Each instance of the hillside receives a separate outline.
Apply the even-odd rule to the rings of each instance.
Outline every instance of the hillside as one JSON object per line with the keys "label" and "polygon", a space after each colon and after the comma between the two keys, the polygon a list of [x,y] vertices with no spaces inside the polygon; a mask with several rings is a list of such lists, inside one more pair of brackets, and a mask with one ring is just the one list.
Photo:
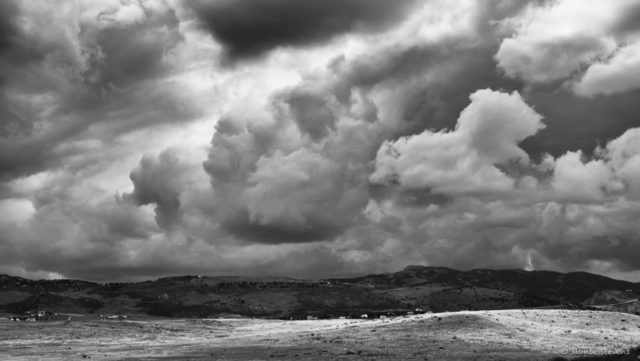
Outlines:
{"label": "hillside", "polygon": [[640,293],[635,292],[631,289],[620,290],[612,289],[597,291],[594,295],[583,302],[583,306],[594,309],[598,309],[612,311],[633,313],[640,314]]}
{"label": "hillside", "polygon": [[584,307],[594,305],[599,298],[598,292],[640,293],[640,285],[583,272],[563,273],[544,271],[502,270],[479,270],[461,271],[440,267],[410,266],[399,272],[352,278],[313,280],[282,278],[180,276],[135,283],[109,283],[103,284],[77,280],[30,280],[0,274],[0,312],[19,314],[30,310],[45,309],[53,312],[92,314],[107,313],[176,317],[199,317],[233,315],[272,318],[304,318],[310,315],[325,318],[341,316],[358,316],[363,313],[374,315],[392,313],[405,313],[417,309],[436,312],[466,310],[482,310],[539,307]]}

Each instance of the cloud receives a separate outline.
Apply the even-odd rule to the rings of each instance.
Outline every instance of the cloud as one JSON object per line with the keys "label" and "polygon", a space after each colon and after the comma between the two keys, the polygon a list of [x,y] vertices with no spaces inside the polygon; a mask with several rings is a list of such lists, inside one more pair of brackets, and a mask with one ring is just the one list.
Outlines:
{"label": "cloud", "polygon": [[14,45],[14,38],[16,34],[16,29],[14,23],[14,19],[18,12],[18,9],[15,3],[11,2],[5,2],[1,5],[2,7],[2,15],[0,18],[0,52],[4,54],[8,54]]}
{"label": "cloud", "polygon": [[450,194],[481,193],[507,191],[514,186],[513,181],[496,166],[512,160],[528,163],[529,157],[517,144],[525,138],[533,135],[545,126],[540,122],[542,117],[527,105],[517,93],[507,94],[486,89],[474,92],[470,97],[472,103],[460,113],[456,129],[450,132],[437,132],[425,131],[418,135],[402,138],[393,142],[385,142],[380,149],[376,158],[376,171],[369,177],[373,183],[392,184],[396,182],[402,187],[411,188],[430,188],[434,193]]}
{"label": "cloud", "polygon": [[46,203],[37,204],[31,217],[21,226],[12,226],[7,229],[10,238],[3,241],[0,246],[4,254],[20,258],[21,264],[32,270],[55,270],[63,274],[93,274],[94,270],[110,263],[112,267],[126,261],[127,243],[137,239],[144,239],[154,233],[156,228],[146,211],[115,197],[98,201],[90,201],[65,192],[65,196],[41,193],[40,197],[51,199]]}
{"label": "cloud", "polygon": [[[10,136],[30,134],[36,125],[36,120],[45,95],[51,96],[53,91],[61,85],[61,67],[73,68],[81,63],[78,49],[75,45],[75,25],[69,22],[73,15],[73,6],[66,4],[57,5],[55,14],[48,13],[49,6],[37,7],[18,2],[6,1],[1,5],[0,26],[0,113],[2,119],[0,126],[0,137],[5,138]],[[50,20],[52,24],[45,33],[38,31],[41,24]],[[40,98],[33,97],[38,94]]]}
{"label": "cloud", "polygon": [[580,69],[582,65],[587,64],[601,56],[610,52],[614,49],[614,45],[606,40],[590,37],[578,33],[564,39],[555,39],[544,40],[535,38],[531,39],[508,39],[504,40],[496,56],[499,65],[508,76],[521,78],[532,83],[541,83],[564,79]]}
{"label": "cloud", "polygon": [[70,3],[33,6],[27,3],[7,3],[9,20],[4,21],[6,51],[0,55],[0,69],[3,85],[0,94],[0,113],[3,117],[0,132],[3,136],[0,140],[0,177],[7,178],[27,175],[68,164],[69,149],[78,144],[111,142],[120,135],[158,124],[192,121],[199,113],[193,105],[189,91],[170,79],[171,52],[177,48],[183,39],[178,27],[178,20],[173,9],[162,3],[151,6],[145,2],[128,4],[138,8],[143,16],[131,18],[108,17],[117,12],[121,4],[118,0],[115,5],[108,3]]}
{"label": "cloud", "polygon": [[4,215],[2,220],[0,222],[3,225],[25,222],[31,217],[34,211],[33,204],[28,199],[20,198],[9,198],[7,199],[0,200],[0,212]]}
{"label": "cloud", "polygon": [[633,128],[628,130],[619,137],[608,143],[605,151],[606,157],[615,177],[623,183],[632,199],[637,199],[640,195],[640,162],[640,128]]}
{"label": "cloud", "polygon": [[628,130],[619,137],[608,142],[606,147],[596,149],[593,157],[587,157],[580,151],[570,151],[555,159],[553,163],[553,170],[550,181],[551,186],[555,192],[554,198],[559,201],[567,201],[575,203],[602,203],[620,196],[625,199],[636,199],[638,186],[635,176],[640,173],[640,148],[634,144],[639,135],[640,128],[633,128]]}
{"label": "cloud", "polygon": [[626,5],[626,1],[622,1],[613,6],[603,3],[593,4],[587,7],[579,1],[565,0],[552,3],[545,6],[531,7],[519,16],[504,23],[508,26],[514,27],[514,35],[502,41],[500,48],[495,56],[499,67],[503,69],[508,76],[521,78],[529,82],[540,83],[564,79],[579,70],[581,66],[609,53],[616,48],[616,40],[607,32]]}
{"label": "cloud", "polygon": [[189,4],[196,16],[211,33],[225,48],[231,60],[256,58],[272,49],[283,46],[303,46],[321,43],[341,34],[356,31],[374,31],[384,29],[403,17],[414,1],[410,0],[397,1],[392,4],[382,0],[331,0],[319,2],[302,2],[291,0],[250,0],[241,2],[224,0],[213,2],[194,1]]}
{"label": "cloud", "polygon": [[[107,7],[94,17],[86,17],[81,24],[86,27],[83,32],[81,40],[84,47],[84,55],[88,64],[87,68],[82,75],[85,81],[101,91],[107,91],[113,88],[117,89],[132,83],[151,78],[167,70],[167,57],[183,38],[178,27],[179,21],[173,9],[167,6],[153,7],[141,1],[112,9]],[[91,14],[92,8],[86,11]]]}
{"label": "cloud", "polygon": [[599,94],[608,95],[640,89],[639,73],[640,71],[640,42],[623,47],[611,57],[608,61],[596,63],[590,66],[582,77],[574,86],[576,93],[583,96],[592,97]]}
{"label": "cloud", "polygon": [[180,207],[180,195],[188,186],[189,168],[188,164],[181,160],[174,149],[169,149],[164,151],[156,158],[145,156],[140,160],[140,164],[131,172],[130,177],[134,185],[133,193],[125,194],[125,198],[130,199],[139,205],[155,204],[156,222],[162,229],[169,229],[181,222],[182,214]]}
{"label": "cloud", "polygon": [[552,182],[552,186],[558,193],[558,199],[568,199],[575,202],[588,201],[596,201],[605,197],[604,193],[611,179],[611,173],[604,161],[597,159],[583,162],[582,152],[568,152],[555,160]]}
{"label": "cloud", "polygon": [[[359,55],[349,59],[344,56],[335,57],[325,68],[305,75],[299,84],[274,91],[264,106],[245,98],[241,107],[225,114],[218,122],[204,166],[212,181],[221,227],[240,240],[268,243],[330,241],[345,232],[358,218],[369,197],[368,175],[372,169],[372,161],[382,141],[428,128],[453,126],[458,115],[468,100],[468,90],[475,90],[477,84],[495,83],[499,86],[511,84],[488,71],[486,76],[474,74],[473,68],[493,68],[487,44],[465,43],[457,33],[455,38],[432,44],[398,45],[393,42],[374,49],[374,55]],[[486,157],[496,157],[492,152],[513,151],[506,149],[485,149]],[[451,52],[458,54],[455,62],[445,62]],[[478,60],[477,51],[487,52],[487,59]],[[488,135],[477,132],[474,137],[482,138]]]}
{"label": "cloud", "polygon": [[633,78],[619,76],[634,71],[638,31],[634,23],[638,8],[632,1],[586,6],[578,1],[463,1],[431,0],[427,2],[332,1],[313,3],[278,0],[237,2],[79,1],[39,4],[6,1],[0,5],[0,210],[12,213],[0,222],[0,271],[46,277],[58,275],[103,280],[136,279],[181,273],[270,274],[322,277],[397,270],[411,263],[468,268],[475,267],[544,268],[569,271],[589,270],[628,277],[637,276],[640,161],[637,90]]}
{"label": "cloud", "polygon": [[342,137],[327,140],[326,148],[312,139],[303,137],[294,120],[288,117],[274,118],[274,114],[265,114],[264,118],[250,119],[238,116],[222,119],[218,124],[204,169],[209,173],[218,204],[222,210],[222,226],[234,235],[256,242],[275,243],[320,241],[330,239],[348,226],[366,202],[366,182],[356,175],[364,165],[345,164],[348,159],[355,160],[363,155],[346,145],[351,138],[344,130],[337,128]]}
{"label": "cloud", "polygon": [[638,212],[637,204],[629,203],[625,201],[614,201],[601,205],[567,204],[549,203],[540,214],[544,216],[545,222],[540,225],[540,230],[544,238],[535,246],[540,250],[539,254],[555,262],[563,262],[569,267],[581,266],[585,267],[592,263],[605,262],[616,265],[621,269],[627,270],[636,268],[638,254],[631,249],[637,246],[638,239],[634,234],[638,228],[629,219]]}
{"label": "cloud", "polygon": [[250,186],[245,192],[250,218],[253,222],[260,224],[282,223],[290,226],[304,228],[308,220],[308,213],[315,208],[322,208],[322,204],[332,192],[333,185],[325,181],[337,179],[338,165],[318,154],[312,153],[305,149],[300,149],[285,156],[279,150],[271,157],[261,157],[256,163],[256,170],[248,179]]}
{"label": "cloud", "polygon": [[325,99],[320,95],[299,91],[293,91],[286,96],[285,101],[289,106],[295,118],[297,124],[301,132],[308,135],[315,140],[319,140],[327,135],[330,131],[335,130],[335,120],[334,115],[327,104],[329,100]]}

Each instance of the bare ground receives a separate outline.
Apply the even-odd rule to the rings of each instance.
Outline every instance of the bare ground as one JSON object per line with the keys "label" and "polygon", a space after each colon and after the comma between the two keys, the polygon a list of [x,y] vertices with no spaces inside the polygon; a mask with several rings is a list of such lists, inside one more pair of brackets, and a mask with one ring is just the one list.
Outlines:
{"label": "bare ground", "polygon": [[588,354],[620,353],[629,348],[640,346],[640,317],[628,314],[606,312],[532,309],[528,310],[468,311],[420,315],[382,320],[348,320],[288,321],[249,319],[220,319],[216,320],[174,319],[128,321],[101,321],[84,318],[70,322],[49,322],[37,323],[0,321],[0,358],[4,360],[66,360],[83,359],[106,360],[275,360],[484,360],[548,360],[556,355],[570,358]]}

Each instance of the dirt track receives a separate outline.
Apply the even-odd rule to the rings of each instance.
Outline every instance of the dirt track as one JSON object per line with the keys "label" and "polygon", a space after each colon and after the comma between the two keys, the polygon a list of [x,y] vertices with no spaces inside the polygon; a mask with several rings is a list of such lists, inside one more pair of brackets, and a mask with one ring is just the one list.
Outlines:
{"label": "dirt track", "polygon": [[4,320],[0,322],[0,353],[3,359],[26,360],[64,360],[83,359],[106,360],[133,359],[254,360],[280,359],[293,360],[375,359],[384,360],[443,360],[547,360],[554,356],[572,357],[581,354],[598,354],[618,352],[640,345],[640,316],[607,312],[552,310],[506,310],[501,311],[473,311],[420,315],[382,320],[339,320],[293,321],[255,320],[250,319],[113,321],[80,320],[65,324],[61,322],[41,323],[14,323]]}

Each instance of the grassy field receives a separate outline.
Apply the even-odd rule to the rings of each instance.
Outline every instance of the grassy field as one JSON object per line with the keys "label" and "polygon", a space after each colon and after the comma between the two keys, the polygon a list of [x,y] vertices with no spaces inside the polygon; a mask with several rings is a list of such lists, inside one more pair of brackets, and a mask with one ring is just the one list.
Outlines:
{"label": "grassy field", "polygon": [[620,353],[640,344],[640,317],[627,314],[608,312],[530,309],[532,310],[475,311],[441,313],[392,318],[384,320],[339,320],[291,321],[248,319],[145,319],[122,321],[101,321],[88,317],[74,317],[71,322],[20,322],[0,321],[0,354],[3,360],[66,360],[83,359],[106,360],[157,360],[161,359],[200,360],[348,360],[352,359],[391,360],[549,360],[555,357],[573,358],[596,354]]}

